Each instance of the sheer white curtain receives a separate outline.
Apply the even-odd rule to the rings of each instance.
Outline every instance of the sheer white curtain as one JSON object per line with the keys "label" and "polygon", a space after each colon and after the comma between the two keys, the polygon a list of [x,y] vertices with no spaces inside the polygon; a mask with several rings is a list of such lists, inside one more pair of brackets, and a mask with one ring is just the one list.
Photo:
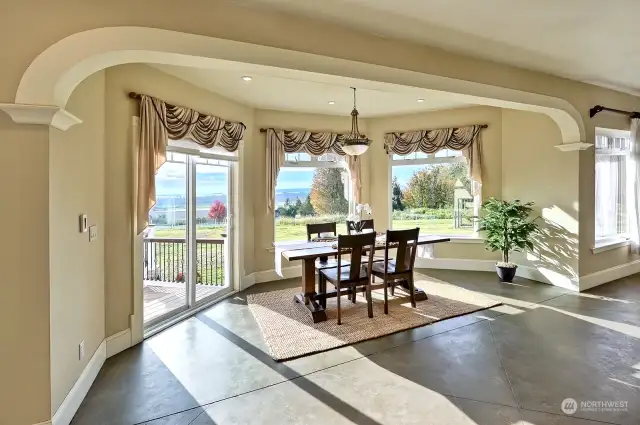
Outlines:
{"label": "sheer white curtain", "polygon": [[632,119],[631,126],[630,154],[628,163],[627,178],[629,179],[628,210],[630,227],[629,231],[632,244],[632,250],[636,253],[640,253],[640,119]]}
{"label": "sheer white curtain", "polygon": [[624,199],[626,187],[625,189],[623,174],[625,162],[625,157],[618,155],[610,155],[596,154],[596,169],[595,174],[596,178],[595,182],[596,202],[595,208],[596,212],[596,239],[613,238],[620,232],[621,206]]}

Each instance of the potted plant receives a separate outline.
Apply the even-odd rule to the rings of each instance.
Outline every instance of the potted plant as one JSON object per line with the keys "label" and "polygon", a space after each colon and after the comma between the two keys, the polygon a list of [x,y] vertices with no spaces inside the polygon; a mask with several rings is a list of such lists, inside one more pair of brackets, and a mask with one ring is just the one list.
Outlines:
{"label": "potted plant", "polygon": [[518,252],[528,249],[533,249],[533,243],[532,236],[540,230],[535,219],[528,219],[532,211],[533,202],[521,203],[520,199],[511,202],[491,198],[482,204],[482,215],[479,219],[480,230],[486,232],[485,244],[487,249],[501,252],[502,260],[496,264],[496,271],[501,282],[512,282],[516,273],[517,265],[510,262],[510,252]]}

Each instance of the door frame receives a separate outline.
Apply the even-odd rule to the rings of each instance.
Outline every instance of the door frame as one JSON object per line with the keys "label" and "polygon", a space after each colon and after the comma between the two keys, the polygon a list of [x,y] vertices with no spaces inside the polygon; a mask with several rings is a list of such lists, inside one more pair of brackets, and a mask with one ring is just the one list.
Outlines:
{"label": "door frame", "polygon": [[[241,247],[242,238],[235,225],[238,214],[237,207],[238,203],[236,198],[240,195],[236,189],[242,185],[240,181],[241,175],[240,170],[242,166],[240,154],[245,146],[241,140],[237,156],[223,155],[181,147],[167,147],[169,151],[188,155],[188,162],[193,160],[195,164],[195,155],[206,159],[214,159],[228,161],[228,196],[227,243],[225,243],[225,282],[228,288],[209,298],[203,299],[168,317],[164,317],[161,322],[155,320],[151,326],[145,328],[144,319],[144,285],[142,269],[143,253],[143,236],[133,233],[133,267],[134,313],[130,315],[131,342],[132,346],[157,333],[236,293],[239,288],[237,271],[242,269],[240,254],[235,248],[237,241]],[[137,187],[136,180],[137,174],[137,139],[139,135],[139,117],[133,117],[134,157],[133,163],[134,177],[134,188]],[[195,230],[195,218],[196,210],[192,208],[188,198],[187,209]],[[191,185],[195,184],[195,166],[192,166],[192,172],[187,172],[187,180],[192,179]],[[194,285],[186,285],[190,297],[195,297]],[[136,202],[136,195],[134,190],[132,202],[135,210]],[[188,261],[189,273],[192,273],[191,266],[192,261]],[[187,197],[191,196],[192,191],[188,190]]]}

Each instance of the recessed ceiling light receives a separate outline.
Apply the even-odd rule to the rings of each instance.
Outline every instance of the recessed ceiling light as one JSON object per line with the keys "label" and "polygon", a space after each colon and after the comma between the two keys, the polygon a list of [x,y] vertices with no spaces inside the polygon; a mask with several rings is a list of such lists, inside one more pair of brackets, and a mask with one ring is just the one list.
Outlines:
{"label": "recessed ceiling light", "polygon": [[243,80],[247,82],[252,80],[252,77],[250,76],[243,76],[242,79]]}
{"label": "recessed ceiling light", "polygon": [[420,103],[424,102],[424,99],[420,98],[416,100],[418,101],[416,102]]}
{"label": "recessed ceiling light", "polygon": [[335,103],[335,101],[331,100],[332,101],[328,101],[329,106],[330,105],[334,105]]}

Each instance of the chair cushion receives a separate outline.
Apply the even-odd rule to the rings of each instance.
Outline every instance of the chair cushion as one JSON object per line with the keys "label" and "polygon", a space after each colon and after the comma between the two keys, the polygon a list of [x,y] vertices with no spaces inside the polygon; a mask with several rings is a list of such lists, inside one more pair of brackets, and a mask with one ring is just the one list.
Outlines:
{"label": "chair cushion", "polygon": [[[321,270],[321,273],[329,280],[338,281],[338,271],[337,267],[334,268]],[[350,266],[342,266],[340,272],[340,281],[345,281],[350,280]],[[362,266],[360,269],[359,279],[367,279],[368,275],[366,267]]]}
{"label": "chair cushion", "polygon": [[[331,258],[329,258],[323,261],[319,258],[315,260],[315,267],[318,271],[319,270],[330,268],[335,268],[339,265],[337,259]],[[341,260],[341,265],[343,266],[347,266],[351,263],[347,260],[342,259],[344,260]]]}
{"label": "chair cushion", "polygon": [[[373,256],[373,261],[374,263],[379,262],[384,262],[384,257]],[[361,262],[361,264],[366,265],[368,261],[368,256],[363,256]]]}
{"label": "chair cushion", "polygon": [[[378,262],[374,263],[372,267],[372,271],[373,273],[384,274],[385,272],[385,265],[383,260],[382,262]],[[396,264],[394,260],[389,260],[386,266],[387,270],[387,274],[391,274],[395,273],[396,268]]]}

